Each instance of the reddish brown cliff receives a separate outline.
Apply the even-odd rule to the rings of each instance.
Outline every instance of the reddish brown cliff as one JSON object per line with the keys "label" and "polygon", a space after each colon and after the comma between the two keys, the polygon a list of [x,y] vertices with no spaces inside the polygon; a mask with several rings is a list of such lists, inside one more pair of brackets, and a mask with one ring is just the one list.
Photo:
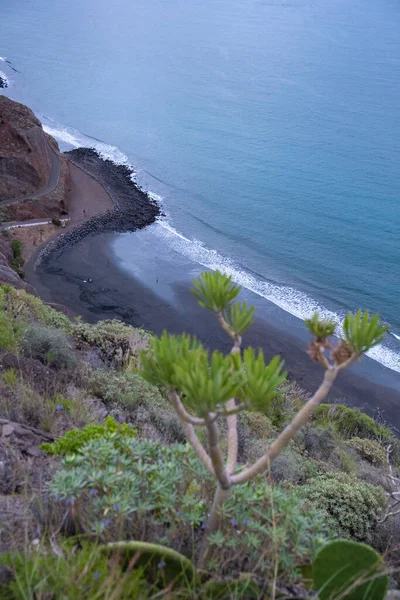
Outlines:
{"label": "reddish brown cliff", "polygon": [[[39,217],[58,217],[67,212],[65,197],[69,187],[69,173],[68,162],[63,155],[59,153],[57,142],[45,133],[40,122],[29,108],[4,96],[0,96],[0,209],[7,208],[6,214],[12,220],[21,220]],[[17,203],[6,204],[12,200],[21,201]]]}

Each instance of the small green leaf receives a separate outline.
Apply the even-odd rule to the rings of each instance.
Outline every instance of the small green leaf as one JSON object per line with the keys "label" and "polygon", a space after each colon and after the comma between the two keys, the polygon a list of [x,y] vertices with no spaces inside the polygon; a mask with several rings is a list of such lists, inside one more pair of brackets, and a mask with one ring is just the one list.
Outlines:
{"label": "small green leaf", "polygon": [[230,304],[224,313],[224,317],[232,331],[237,334],[241,334],[245,332],[252,323],[254,311],[254,307],[247,308],[247,302],[239,302]]}
{"label": "small green leaf", "polygon": [[345,337],[352,351],[360,355],[366,352],[374,346],[382,342],[389,327],[382,324],[379,319],[379,313],[370,318],[369,311],[362,312],[360,308],[355,315],[348,313],[344,321],[343,328]]}
{"label": "small green leaf", "polygon": [[336,325],[333,321],[327,321],[319,320],[318,313],[316,312],[311,319],[305,319],[305,323],[310,332],[319,340],[322,340],[334,334]]}
{"label": "small green leaf", "polygon": [[214,272],[203,272],[198,279],[193,280],[194,287],[191,290],[201,306],[215,312],[221,312],[238,294],[241,287],[232,283],[232,278],[218,271]]}
{"label": "small green leaf", "polygon": [[257,358],[252,348],[247,348],[243,354],[245,377],[245,382],[241,390],[241,399],[252,409],[264,412],[270,407],[272,400],[278,395],[278,388],[286,378],[287,373],[282,371],[284,362],[276,355],[266,367],[263,353],[260,349]]}

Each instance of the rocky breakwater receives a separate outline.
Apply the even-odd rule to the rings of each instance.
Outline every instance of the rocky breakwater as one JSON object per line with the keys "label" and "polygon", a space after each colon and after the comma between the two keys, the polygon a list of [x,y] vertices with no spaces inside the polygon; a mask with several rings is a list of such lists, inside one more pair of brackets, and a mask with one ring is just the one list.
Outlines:
{"label": "rocky breakwater", "polygon": [[[67,209],[65,197],[69,184],[69,173],[68,162],[59,151],[57,143],[53,138],[45,133],[40,122],[29,108],[4,96],[0,96],[0,207],[2,220],[22,220],[45,217],[55,218],[67,213]],[[15,201],[10,206],[9,201]]]}
{"label": "rocky breakwater", "polygon": [[54,252],[61,251],[66,247],[78,242],[88,235],[95,235],[105,233],[116,233],[131,232],[145,227],[154,222],[161,213],[159,205],[142,189],[133,181],[133,170],[125,165],[119,165],[109,160],[102,158],[93,148],[80,148],[64,154],[69,160],[98,181],[105,189],[113,200],[114,209],[94,217],[64,234],[46,246],[36,260],[36,266],[47,256]]}

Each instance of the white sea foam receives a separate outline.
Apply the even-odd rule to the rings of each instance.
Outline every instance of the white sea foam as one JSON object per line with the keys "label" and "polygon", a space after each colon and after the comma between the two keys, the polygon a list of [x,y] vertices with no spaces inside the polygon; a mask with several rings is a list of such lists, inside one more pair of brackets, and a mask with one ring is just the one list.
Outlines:
{"label": "white sea foam", "polygon": [[7,87],[8,86],[10,85],[10,83],[9,79],[4,72],[0,71],[0,78],[2,78],[5,82]]}
{"label": "white sea foam", "polygon": [[4,57],[0,56],[0,61],[5,62],[6,62],[6,57]]}
{"label": "white sea foam", "polygon": [[392,332],[390,332],[392,336],[393,336],[398,340],[400,341],[400,335],[398,335]]}
{"label": "white sea foam", "polygon": [[64,127],[40,115],[38,116],[42,119],[43,129],[50,135],[54,137],[57,141],[65,143],[74,148],[85,147],[95,148],[99,153],[102,158],[111,160],[117,164],[119,164],[131,166],[126,155],[115,146],[107,144],[101,141],[81,133],[73,128],[68,127]]}
{"label": "white sea foam", "polygon": [[[172,248],[197,263],[212,270],[218,269],[231,276],[234,281],[256,294],[268,300],[299,319],[303,320],[318,312],[322,318],[334,320],[338,325],[338,333],[341,332],[343,316],[336,312],[329,310],[310,296],[289,286],[280,286],[264,280],[258,279],[238,266],[229,258],[222,255],[215,250],[207,248],[201,241],[187,238],[170,225],[167,219],[163,218],[157,221],[153,228],[154,233]],[[127,156],[116,147],[90,137],[72,128],[62,126],[40,115],[44,130],[58,140],[74,148],[85,147],[94,147],[103,158],[111,160],[116,163],[131,166]],[[368,352],[369,356],[378,362],[395,371],[400,372],[400,353],[384,345],[379,345]],[[149,197],[161,203],[162,197],[148,190]],[[400,340],[400,336],[393,334],[396,339]]]}

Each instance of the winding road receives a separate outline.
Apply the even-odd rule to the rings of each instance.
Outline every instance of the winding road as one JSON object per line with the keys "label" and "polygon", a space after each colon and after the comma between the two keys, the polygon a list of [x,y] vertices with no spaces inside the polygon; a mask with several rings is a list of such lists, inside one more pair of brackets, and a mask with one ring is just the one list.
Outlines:
{"label": "winding road", "polygon": [[52,192],[57,187],[59,179],[60,171],[60,160],[58,155],[52,147],[48,143],[48,147],[50,162],[50,175],[47,183],[45,187],[38,191],[10,200],[0,201],[0,207],[10,206],[28,200],[32,200],[46,195]]}

